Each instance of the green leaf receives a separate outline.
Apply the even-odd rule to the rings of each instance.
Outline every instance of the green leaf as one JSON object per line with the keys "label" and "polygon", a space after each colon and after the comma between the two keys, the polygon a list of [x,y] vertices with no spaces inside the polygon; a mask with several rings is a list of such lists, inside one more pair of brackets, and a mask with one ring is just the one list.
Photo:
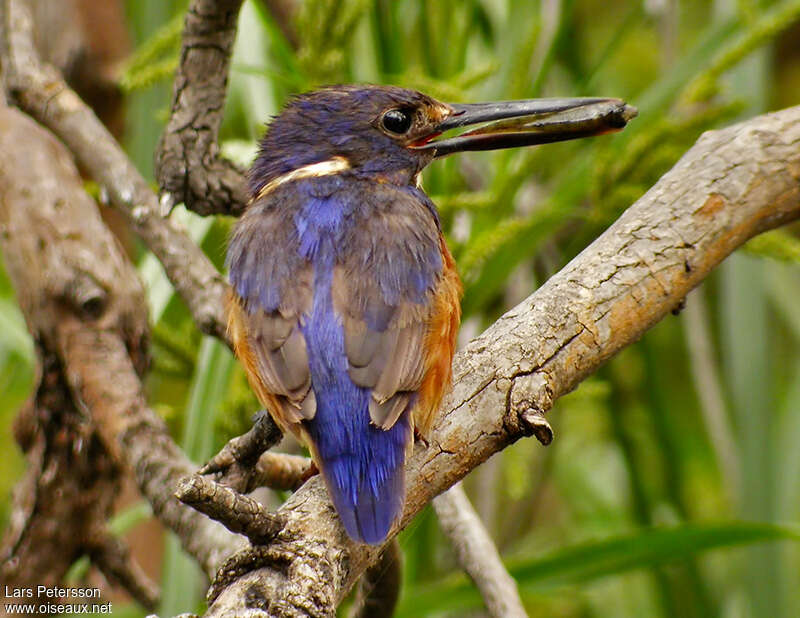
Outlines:
{"label": "green leaf", "polygon": [[[546,555],[518,561],[508,561],[509,571],[524,594],[534,594],[558,586],[584,585],[601,578],[620,574],[628,571],[670,564],[706,551],[780,540],[800,541],[800,530],[795,527],[755,522],[729,522],[712,524],[684,524],[669,528],[654,528],[627,535],[577,545],[559,550]],[[396,613],[397,618],[419,615],[419,608],[425,608],[427,614],[476,608],[483,604],[477,591],[463,574],[456,574],[430,584],[419,585],[405,592]]]}

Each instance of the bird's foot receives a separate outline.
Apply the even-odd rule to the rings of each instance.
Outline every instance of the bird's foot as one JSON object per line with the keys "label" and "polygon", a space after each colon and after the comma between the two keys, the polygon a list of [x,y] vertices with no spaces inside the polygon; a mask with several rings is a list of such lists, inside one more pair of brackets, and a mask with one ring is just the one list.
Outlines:
{"label": "bird's foot", "polygon": [[244,494],[249,493],[258,487],[266,487],[277,490],[296,490],[308,479],[319,472],[310,458],[282,453],[268,452],[270,448],[279,442],[282,436],[280,430],[266,411],[262,410],[254,415],[252,428],[244,434],[230,440],[219,453],[210,459],[198,472],[202,475],[212,475],[216,482]]}

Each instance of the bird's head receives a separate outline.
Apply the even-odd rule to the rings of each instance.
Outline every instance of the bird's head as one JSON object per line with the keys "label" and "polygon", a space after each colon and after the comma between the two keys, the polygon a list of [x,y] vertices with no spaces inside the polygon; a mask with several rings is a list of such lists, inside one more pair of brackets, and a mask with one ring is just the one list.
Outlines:
{"label": "bird's head", "polygon": [[[250,187],[254,196],[273,181],[299,170],[307,170],[309,174],[348,170],[355,174],[403,184],[411,183],[418,173],[435,158],[466,150],[486,150],[538,144],[590,136],[621,129],[637,111],[618,99],[582,98],[525,100],[475,104],[446,104],[416,91],[396,87],[359,85],[330,87],[294,97],[268,127],[250,174]],[[435,139],[447,131],[478,124],[482,126],[457,136]]]}

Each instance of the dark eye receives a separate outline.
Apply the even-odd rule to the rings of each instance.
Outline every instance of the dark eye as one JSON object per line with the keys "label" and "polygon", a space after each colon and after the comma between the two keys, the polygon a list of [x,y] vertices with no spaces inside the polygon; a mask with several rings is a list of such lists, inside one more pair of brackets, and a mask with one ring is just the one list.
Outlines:
{"label": "dark eye", "polygon": [[385,112],[381,119],[382,126],[388,131],[400,135],[407,133],[411,127],[413,119],[410,111],[401,109],[392,109]]}

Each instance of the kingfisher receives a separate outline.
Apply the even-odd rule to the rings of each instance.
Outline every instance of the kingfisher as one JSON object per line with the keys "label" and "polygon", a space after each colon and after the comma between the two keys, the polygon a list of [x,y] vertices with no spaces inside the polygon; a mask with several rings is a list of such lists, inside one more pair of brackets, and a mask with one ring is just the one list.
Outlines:
{"label": "kingfisher", "polygon": [[[444,240],[438,210],[420,186],[420,173],[432,160],[455,152],[524,146],[596,135],[623,128],[636,111],[618,99],[582,98],[521,100],[478,104],[445,104],[416,91],[389,86],[351,85],[329,87],[292,98],[267,128],[249,175],[250,203],[233,230],[226,258],[231,286],[227,327],[255,394],[284,432],[289,431],[308,447],[347,534],[355,541],[376,545],[385,540],[404,506],[404,463],[416,437],[427,437],[451,378],[451,366],[460,319],[461,285],[454,260]],[[447,131],[479,125],[459,135],[443,136]]]}

